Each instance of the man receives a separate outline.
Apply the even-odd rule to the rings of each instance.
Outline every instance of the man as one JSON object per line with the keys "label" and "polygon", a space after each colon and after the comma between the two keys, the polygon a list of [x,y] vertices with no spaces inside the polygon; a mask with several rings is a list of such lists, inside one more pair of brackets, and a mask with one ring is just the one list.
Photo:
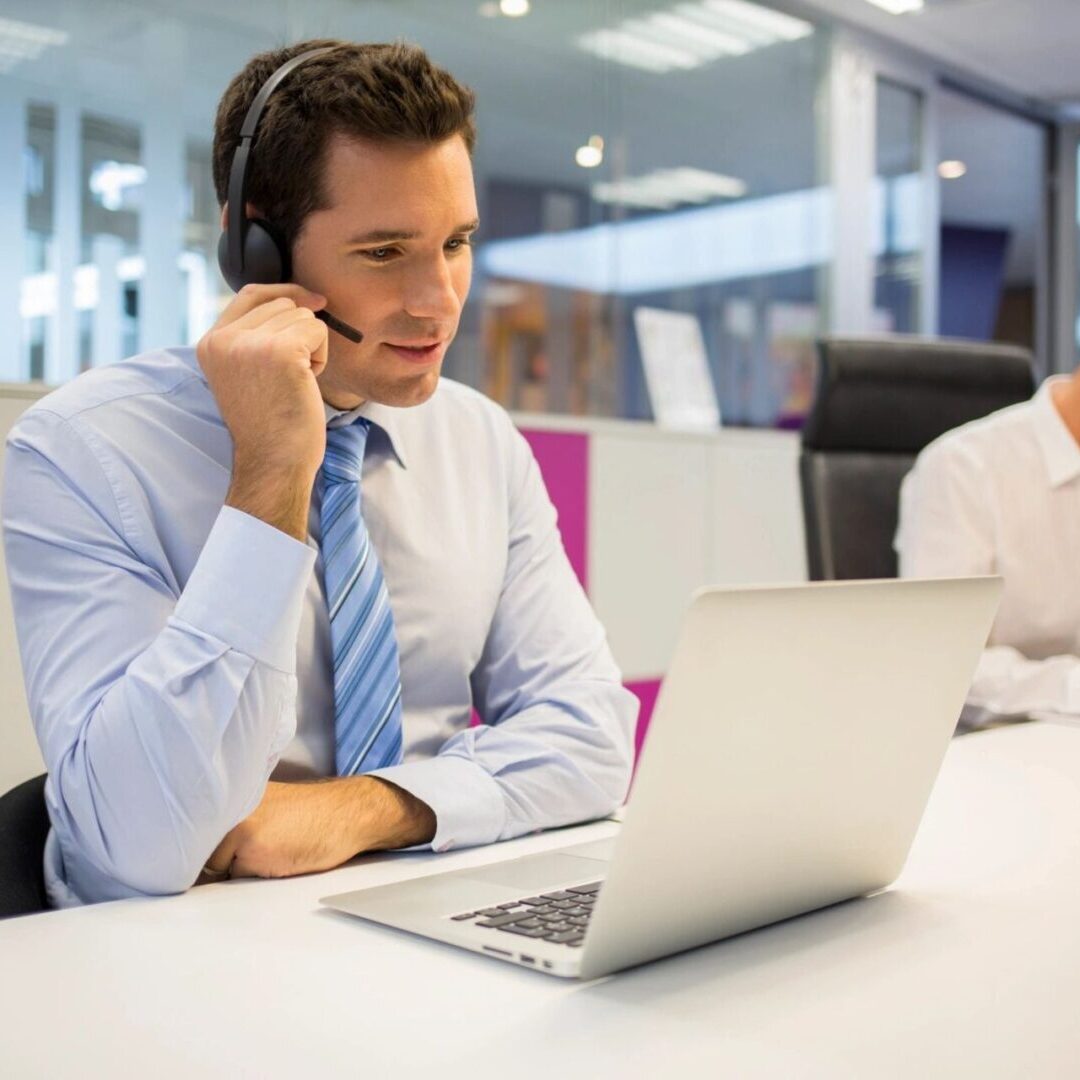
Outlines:
{"label": "man", "polygon": [[[246,214],[273,222],[291,247],[294,285],[244,287],[197,347],[152,353],[87,373],[45,398],[22,417],[8,441],[3,513],[7,564],[32,717],[49,772],[46,871],[50,898],[59,905],[177,891],[228,875],[282,876],[330,869],[364,851],[422,845],[441,851],[604,815],[619,804],[629,782],[636,701],[622,686],[602,631],[570,569],[535,461],[504,412],[479,394],[438,376],[469,288],[476,205],[470,157],[474,139],[473,96],[414,47],[317,42],[257,55],[229,86],[218,109],[214,153],[215,184],[222,204],[241,121],[266,78],[290,58],[318,46],[336,45],[282,82],[267,102],[251,159]],[[354,345],[313,316],[324,307],[364,334]],[[484,724],[469,727],[474,705]]]}
{"label": "man", "polygon": [[1049,378],[1031,401],[1012,406],[946,434],[925,449],[902,485],[897,543],[902,577],[1001,574],[1006,584],[996,621],[970,690],[969,701],[976,722],[990,714],[1050,713],[1080,715],[1080,578],[1076,571],[1080,540],[1080,368],[1070,376]]}

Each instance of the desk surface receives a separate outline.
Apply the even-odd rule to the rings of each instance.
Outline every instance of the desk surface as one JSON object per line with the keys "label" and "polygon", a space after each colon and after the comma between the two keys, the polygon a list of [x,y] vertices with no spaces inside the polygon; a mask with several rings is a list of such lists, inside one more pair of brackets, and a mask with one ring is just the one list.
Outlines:
{"label": "desk surface", "polygon": [[617,827],[610,822],[444,856],[412,853],[369,857],[330,874],[275,882],[241,881],[201,888],[177,898],[114,903],[0,923],[0,1070],[7,1076],[327,1076],[404,1077],[724,1075],[757,1076],[962,1077],[1076,1076],[1080,1051],[1080,729],[1041,723],[965,736],[953,743],[905,872],[894,889],[588,984],[565,982],[318,909],[320,895],[607,835]]}

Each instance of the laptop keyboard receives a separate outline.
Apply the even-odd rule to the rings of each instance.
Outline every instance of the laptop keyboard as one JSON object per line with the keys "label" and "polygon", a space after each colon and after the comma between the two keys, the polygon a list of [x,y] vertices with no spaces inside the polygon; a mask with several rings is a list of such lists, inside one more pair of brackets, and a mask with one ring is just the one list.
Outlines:
{"label": "laptop keyboard", "polygon": [[451,916],[452,921],[471,921],[478,927],[580,948],[595,901],[603,882],[593,882],[490,907]]}

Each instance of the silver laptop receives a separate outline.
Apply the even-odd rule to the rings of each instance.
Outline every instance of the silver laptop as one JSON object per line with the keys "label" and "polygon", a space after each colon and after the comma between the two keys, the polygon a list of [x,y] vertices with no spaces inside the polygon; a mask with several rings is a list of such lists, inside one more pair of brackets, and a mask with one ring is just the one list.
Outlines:
{"label": "silver laptop", "polygon": [[656,707],[620,832],[612,839],[323,898],[322,903],[339,911],[558,976],[593,978],[883,888],[896,878],[907,856],[997,607],[1002,582],[997,577],[947,580],[820,583],[802,586],[704,590],[692,601]]}

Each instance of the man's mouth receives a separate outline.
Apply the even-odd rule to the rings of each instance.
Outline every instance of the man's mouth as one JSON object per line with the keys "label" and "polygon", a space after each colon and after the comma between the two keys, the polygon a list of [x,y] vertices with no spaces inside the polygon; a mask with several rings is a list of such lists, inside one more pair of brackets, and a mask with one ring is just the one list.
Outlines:
{"label": "man's mouth", "polygon": [[431,362],[439,358],[444,348],[444,342],[437,340],[417,343],[395,343],[385,342],[386,346],[407,361],[414,363],[426,363]]}

